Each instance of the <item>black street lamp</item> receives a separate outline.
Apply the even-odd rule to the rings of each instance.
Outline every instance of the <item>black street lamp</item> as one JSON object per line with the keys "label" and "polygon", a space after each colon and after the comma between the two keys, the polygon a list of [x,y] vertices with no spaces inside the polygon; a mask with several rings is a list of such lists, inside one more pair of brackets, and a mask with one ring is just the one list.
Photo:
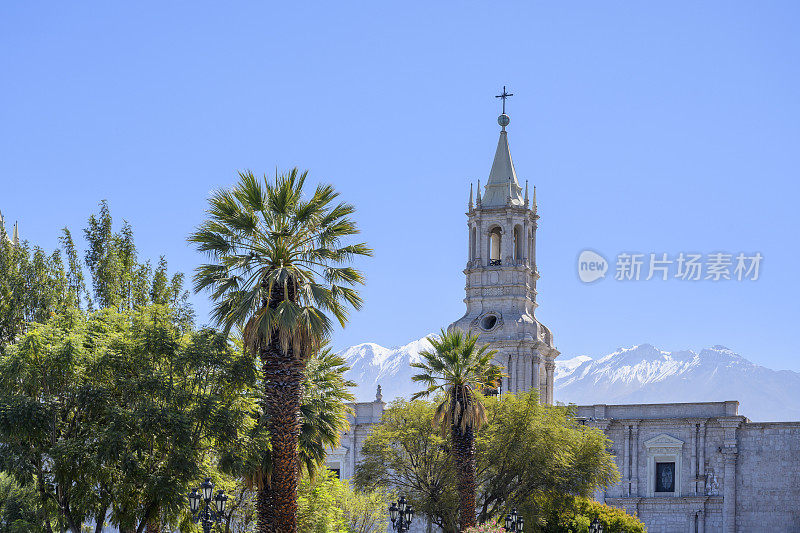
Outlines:
{"label": "black street lamp", "polygon": [[[214,523],[220,523],[224,517],[224,513],[228,496],[220,489],[212,499],[214,485],[210,478],[206,478],[200,487],[200,491],[196,488],[191,491],[188,495],[190,509],[195,523],[201,522],[204,533],[210,533]],[[200,503],[202,499],[206,503],[201,511],[200,509]],[[211,502],[213,498],[214,508],[211,508]]]}
{"label": "black street lamp", "polygon": [[589,527],[589,533],[603,533],[604,529],[603,525],[599,520],[598,518],[595,518],[592,522]]}
{"label": "black street lamp", "polygon": [[517,511],[514,507],[511,512],[511,513],[506,516],[505,523],[505,531],[510,532],[520,533],[524,532],[524,521],[523,517],[518,515]]}
{"label": "black street lamp", "polygon": [[389,511],[393,529],[399,533],[405,533],[409,531],[414,515],[414,510],[412,506],[408,504],[404,496],[401,496],[397,502],[393,502],[389,508]]}

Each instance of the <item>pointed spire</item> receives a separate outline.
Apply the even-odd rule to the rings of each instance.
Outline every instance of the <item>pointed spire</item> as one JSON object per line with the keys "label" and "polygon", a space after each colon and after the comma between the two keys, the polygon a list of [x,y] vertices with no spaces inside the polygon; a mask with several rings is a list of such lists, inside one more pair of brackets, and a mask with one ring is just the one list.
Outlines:
{"label": "pointed spire", "polygon": [[525,186],[524,205],[526,207],[528,207],[529,203],[528,188],[528,180],[525,181]]}
{"label": "pointed spire", "polygon": [[19,246],[18,224],[16,221],[14,226],[13,233],[12,242],[16,248],[17,247]]}
{"label": "pointed spire", "polygon": [[480,179],[478,179],[477,188],[477,193],[476,204],[481,207],[482,201],[481,196],[481,192]]}
{"label": "pointed spire", "polygon": [[[503,130],[500,135],[488,182],[485,189],[485,195],[483,199],[484,205],[490,207],[499,207],[507,205],[510,195],[512,205],[520,206],[523,202],[522,189],[519,185],[510,152],[507,136],[507,131]],[[509,196],[509,187],[512,191]]]}
{"label": "pointed spire", "polygon": [[471,211],[473,208],[473,186],[471,182],[470,186],[470,190],[468,207]]}
{"label": "pointed spire", "polygon": [[537,210],[537,201],[536,190],[536,186],[534,186],[533,189],[533,203],[532,208],[535,213]]}

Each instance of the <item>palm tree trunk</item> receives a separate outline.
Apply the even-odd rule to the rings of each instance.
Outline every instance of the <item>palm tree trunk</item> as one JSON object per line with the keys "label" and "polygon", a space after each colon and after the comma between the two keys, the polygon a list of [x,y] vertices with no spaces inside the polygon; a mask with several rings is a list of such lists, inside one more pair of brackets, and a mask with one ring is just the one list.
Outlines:
{"label": "palm tree trunk", "polygon": [[268,492],[263,499],[259,493],[259,533],[297,533],[297,494],[299,465],[298,440],[301,428],[300,419],[300,407],[304,364],[295,357],[291,349],[286,355],[281,352],[277,339],[272,340],[262,356],[265,392],[265,399],[272,450],[273,468]]}
{"label": "palm tree trunk", "polygon": [[462,432],[455,424],[452,429],[453,452],[458,478],[459,505],[460,517],[460,531],[477,525],[476,514],[476,471],[474,447],[474,432],[471,427]]}

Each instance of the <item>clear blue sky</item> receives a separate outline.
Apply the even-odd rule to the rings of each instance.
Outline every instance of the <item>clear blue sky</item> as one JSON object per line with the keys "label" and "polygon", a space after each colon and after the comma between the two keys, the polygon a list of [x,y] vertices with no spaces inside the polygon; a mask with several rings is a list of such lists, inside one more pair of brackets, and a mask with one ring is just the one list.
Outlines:
{"label": "clear blue sky", "polygon": [[[0,10],[0,208],[10,221],[19,220],[23,237],[52,249],[63,225],[79,230],[100,199],[108,199],[115,217],[132,222],[139,247],[147,258],[165,253],[172,267],[189,273],[202,259],[184,240],[202,218],[209,190],[233,183],[237,168],[264,173],[296,166],[311,169],[313,178],[332,182],[359,210],[357,218],[376,256],[366,263],[365,307],[334,340],[336,348],[366,341],[397,346],[461,317],[467,240],[465,211],[470,181],[487,178],[498,135],[496,95],[504,84],[511,90],[509,139],[519,177],[537,185],[541,217],[538,242],[540,306],[536,316],[551,327],[562,356],[606,354],[618,347],[647,342],[669,350],[723,344],[769,367],[799,370],[797,334],[800,306],[797,202],[800,135],[800,6],[795,2],[570,2],[398,2],[326,3],[294,2],[4,2]],[[758,282],[601,282],[585,286],[576,277],[576,256],[586,247],[612,257],[619,252],[762,252],[765,261]],[[209,308],[205,295],[193,297],[202,323]]]}

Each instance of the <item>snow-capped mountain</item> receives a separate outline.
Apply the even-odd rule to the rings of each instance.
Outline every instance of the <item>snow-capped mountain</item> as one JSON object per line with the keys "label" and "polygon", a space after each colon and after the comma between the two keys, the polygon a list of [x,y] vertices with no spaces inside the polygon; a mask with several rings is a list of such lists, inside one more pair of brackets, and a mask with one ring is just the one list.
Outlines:
{"label": "snow-capped mountain", "polygon": [[388,402],[398,397],[410,398],[413,393],[420,390],[419,385],[412,382],[411,377],[416,373],[410,364],[418,361],[420,352],[431,347],[426,336],[420,339],[397,348],[386,348],[374,343],[364,343],[353,346],[339,353],[348,363],[351,368],[346,374],[349,379],[358,384],[354,392],[357,401],[365,402],[375,400],[377,386],[381,384],[384,401]]}
{"label": "snow-capped mountain", "polygon": [[[736,400],[740,402],[740,413],[755,421],[800,420],[800,373],[789,371],[776,371],[755,364],[721,345],[694,352],[689,350],[672,352],[661,351],[648,343],[621,350],[598,359],[582,356],[557,361],[555,376],[555,398],[557,402],[583,404],[661,403]],[[377,384],[382,385],[383,399],[388,402],[397,397],[409,397],[420,388],[410,380],[413,373],[410,363],[418,360],[420,351],[430,346],[425,337],[398,348],[386,348],[373,343],[360,344],[340,352],[352,367],[347,376],[359,385],[355,391],[358,401],[374,400]]]}

